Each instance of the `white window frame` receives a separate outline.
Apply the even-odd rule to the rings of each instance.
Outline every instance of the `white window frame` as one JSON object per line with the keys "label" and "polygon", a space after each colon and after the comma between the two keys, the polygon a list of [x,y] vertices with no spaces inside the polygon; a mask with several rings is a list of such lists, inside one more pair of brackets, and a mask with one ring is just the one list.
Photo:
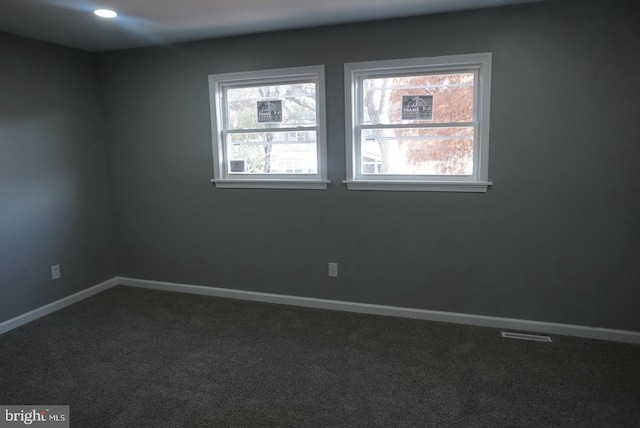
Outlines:
{"label": "white window frame", "polygon": [[[211,181],[217,188],[265,188],[288,189],[326,189],[328,184],[327,175],[325,75],[323,65],[311,66],[208,75],[210,100],[214,177]],[[225,141],[226,123],[226,115],[225,94],[227,90],[236,87],[267,85],[276,85],[297,83],[303,81],[316,83],[316,127],[308,129],[316,131],[317,163],[317,174],[274,174],[236,173],[230,174]],[[300,127],[284,128],[273,129],[274,131],[287,133],[301,131]]]}
{"label": "white window frame", "polygon": [[[346,149],[346,183],[349,190],[431,191],[470,192],[486,192],[491,183],[488,179],[489,132],[491,80],[491,53],[472,54],[350,63],[345,64],[345,105]],[[380,125],[364,125],[362,83],[364,79],[391,77],[410,74],[442,74],[471,71],[475,74],[474,85],[474,116],[472,122],[458,123],[454,125],[474,126],[474,166],[472,176],[434,175],[382,175],[362,174],[360,150],[361,133],[364,129],[380,127]]]}

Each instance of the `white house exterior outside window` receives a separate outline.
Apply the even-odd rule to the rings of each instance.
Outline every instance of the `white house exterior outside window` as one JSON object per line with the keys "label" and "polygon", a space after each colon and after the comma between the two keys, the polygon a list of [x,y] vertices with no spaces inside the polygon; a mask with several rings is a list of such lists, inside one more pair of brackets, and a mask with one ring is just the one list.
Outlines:
{"label": "white house exterior outside window", "polygon": [[346,138],[347,178],[345,182],[350,190],[443,191],[485,192],[491,184],[488,180],[488,172],[491,58],[491,53],[355,63],[345,64]]}
{"label": "white house exterior outside window", "polygon": [[311,66],[293,68],[209,75],[209,82],[214,161],[214,177],[212,181],[217,187],[254,188],[326,189],[328,183],[327,176],[324,82],[324,66]]}

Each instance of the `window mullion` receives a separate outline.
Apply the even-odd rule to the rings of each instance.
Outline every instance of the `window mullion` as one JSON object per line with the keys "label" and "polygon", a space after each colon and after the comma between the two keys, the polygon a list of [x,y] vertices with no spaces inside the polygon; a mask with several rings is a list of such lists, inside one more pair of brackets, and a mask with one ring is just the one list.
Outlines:
{"label": "window mullion", "polygon": [[478,125],[477,124],[476,120],[471,122],[454,122],[448,123],[444,122],[430,123],[404,124],[366,124],[360,125],[360,129],[364,130],[371,129],[410,129],[433,128],[441,128],[470,127]]}
{"label": "window mullion", "polygon": [[258,128],[236,129],[228,129],[224,131],[228,134],[236,134],[259,133],[296,132],[316,131],[316,133],[318,129],[317,125],[312,127],[299,127],[265,128]]}

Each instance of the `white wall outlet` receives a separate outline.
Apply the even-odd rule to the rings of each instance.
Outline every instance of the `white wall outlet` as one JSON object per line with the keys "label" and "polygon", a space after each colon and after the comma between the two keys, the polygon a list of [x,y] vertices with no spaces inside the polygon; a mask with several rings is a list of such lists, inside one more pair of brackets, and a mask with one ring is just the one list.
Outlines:
{"label": "white wall outlet", "polygon": [[51,266],[51,275],[53,280],[58,279],[61,277],[60,265],[58,263],[57,265]]}
{"label": "white wall outlet", "polygon": [[333,262],[329,262],[328,265],[328,273],[329,277],[338,277],[338,264]]}

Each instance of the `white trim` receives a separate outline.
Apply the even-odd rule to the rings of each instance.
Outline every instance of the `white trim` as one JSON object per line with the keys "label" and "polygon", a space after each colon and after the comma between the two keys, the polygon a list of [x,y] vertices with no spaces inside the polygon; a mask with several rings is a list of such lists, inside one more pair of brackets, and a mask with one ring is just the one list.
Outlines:
{"label": "white trim", "polygon": [[[328,173],[327,152],[325,66],[321,65],[229,73],[208,75],[214,175],[212,181],[217,187],[226,188],[269,188],[292,189],[326,189]],[[310,81],[316,83],[316,124],[312,127],[289,127],[260,129],[259,132],[316,131],[316,146],[317,172],[313,174],[287,174],[290,178],[276,181],[262,174],[254,174],[250,177],[239,175],[232,176],[228,170],[227,161],[226,145],[224,135],[230,133],[251,132],[256,130],[248,129],[227,129],[226,107],[223,95],[227,89],[236,87],[265,85],[270,84],[294,84],[299,81],[304,82]],[[304,179],[306,175],[312,176],[310,180]]]}
{"label": "white trim", "polygon": [[285,179],[273,179],[269,180],[265,179],[257,179],[253,180],[247,179],[239,179],[235,180],[231,179],[211,179],[211,182],[218,188],[243,188],[276,189],[326,189],[329,182],[329,180],[307,180]]}
{"label": "white trim", "polygon": [[115,277],[104,282],[66,297],[13,318],[0,323],[0,334],[4,333],[47,315],[71,305],[108,289],[117,285],[117,278]]}
{"label": "white trim", "polygon": [[222,73],[209,75],[217,81],[229,86],[255,86],[267,84],[273,82],[273,78],[280,78],[284,80],[298,81],[307,80],[310,78],[316,78],[319,68],[324,67],[323,65],[310,65],[312,66],[289,67],[272,69]]}
{"label": "white trim", "polygon": [[432,192],[436,191],[453,192],[482,193],[486,192],[493,182],[468,182],[460,181],[456,182],[420,181],[416,181],[388,180],[390,181],[376,180],[367,181],[359,180],[343,180],[343,183],[347,184],[348,190],[373,191],[428,191]]}
{"label": "white trim", "polygon": [[413,58],[371,61],[355,62],[347,63],[350,69],[365,71],[370,75],[385,75],[394,72],[400,67],[405,69],[422,71],[426,67],[435,72],[439,72],[453,70],[464,70],[472,68],[479,68],[477,64],[482,64],[491,53],[473,53],[469,54],[463,54]]}
{"label": "white trim", "polygon": [[[346,178],[344,182],[350,190],[419,191],[471,192],[480,193],[487,192],[490,185],[488,173],[489,158],[489,137],[492,53],[478,53],[446,56],[344,63],[345,122]],[[410,73],[448,73],[457,71],[473,72],[475,76],[474,89],[473,120],[465,123],[391,124],[363,124],[362,82],[365,78],[390,77]],[[363,130],[369,129],[458,127],[467,126],[474,128],[473,174],[467,177],[443,177],[431,175],[368,175],[361,172],[361,135]]]}
{"label": "white trim", "polygon": [[211,287],[129,278],[117,277],[118,285],[219,297],[298,306],[387,316],[391,316],[460,324],[552,334],[629,343],[640,344],[640,332],[536,321],[468,314],[389,306],[303,297]]}

